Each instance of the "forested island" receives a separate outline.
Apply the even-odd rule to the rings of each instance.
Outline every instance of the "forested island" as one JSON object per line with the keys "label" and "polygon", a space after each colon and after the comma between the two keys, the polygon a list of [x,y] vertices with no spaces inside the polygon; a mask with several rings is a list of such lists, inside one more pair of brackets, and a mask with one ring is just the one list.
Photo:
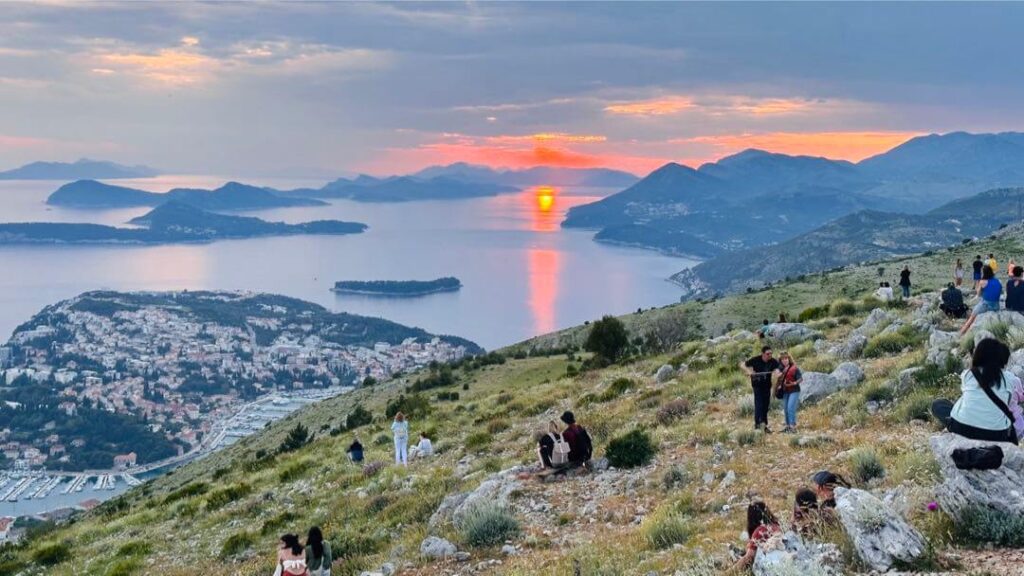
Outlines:
{"label": "forested island", "polygon": [[357,294],[396,297],[417,297],[437,293],[458,291],[462,286],[460,280],[454,277],[445,277],[427,281],[412,280],[400,281],[338,281],[332,290],[339,293]]}

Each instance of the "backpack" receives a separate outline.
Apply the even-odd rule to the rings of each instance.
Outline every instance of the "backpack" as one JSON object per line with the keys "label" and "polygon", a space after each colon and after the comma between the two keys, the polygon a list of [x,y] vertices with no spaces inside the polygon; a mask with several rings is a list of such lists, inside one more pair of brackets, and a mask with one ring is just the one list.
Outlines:
{"label": "backpack", "polygon": [[548,435],[552,440],[554,444],[550,458],[551,464],[555,466],[563,465],[567,463],[571,448],[567,442],[560,436],[549,433]]}
{"label": "backpack", "polygon": [[953,450],[951,457],[956,467],[961,470],[991,470],[998,469],[1002,464],[1004,454],[1000,447],[994,445],[992,446],[987,446],[964,449],[960,448]]}

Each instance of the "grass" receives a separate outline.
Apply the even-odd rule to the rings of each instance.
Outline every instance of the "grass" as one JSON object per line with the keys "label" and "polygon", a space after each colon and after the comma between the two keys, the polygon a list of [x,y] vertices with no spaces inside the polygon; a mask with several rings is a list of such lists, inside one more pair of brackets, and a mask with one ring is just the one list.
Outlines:
{"label": "grass", "polygon": [[460,527],[463,541],[471,547],[483,547],[496,545],[519,536],[521,532],[519,523],[507,509],[490,503],[479,505],[470,510],[464,518]]}
{"label": "grass", "polygon": [[[406,391],[409,382],[385,382],[310,406],[256,435],[126,493],[120,502],[0,554],[0,567],[17,566],[17,572],[56,574],[132,574],[167,566],[167,576],[209,572],[254,576],[265,574],[278,535],[320,525],[338,558],[333,574],[353,574],[375,570],[384,562],[411,563],[410,574],[434,574],[440,567],[425,563],[416,555],[430,517],[447,495],[472,490],[491,473],[536,461],[532,433],[571,408],[594,439],[595,457],[630,453],[623,438],[642,430],[653,471],[622,471],[624,480],[606,495],[595,489],[595,478],[570,478],[551,485],[524,481],[499,521],[487,521],[474,537],[473,564],[501,559],[484,571],[493,575],[580,574],[719,574],[745,525],[742,502],[747,493],[759,493],[779,516],[788,516],[794,491],[825,466],[884,491],[907,483],[928,489],[939,474],[925,444],[934,427],[910,421],[926,417],[931,398],[957,394],[958,380],[950,367],[925,367],[906,390],[888,391],[884,383],[896,381],[900,370],[924,362],[921,341],[862,360],[867,382],[800,410],[800,433],[811,440],[800,445],[798,436],[748,434],[751,405],[748,382],[735,368],[740,359],[755,354],[756,340],[707,346],[704,336],[720,334],[726,325],[754,330],[762,317],[773,318],[781,311],[793,316],[810,307],[824,307],[814,325],[831,342],[840,342],[866,317],[865,293],[877,283],[873,265],[799,279],[775,289],[709,302],[671,306],[623,318],[634,335],[664,319],[692,325],[687,342],[655,355],[566,378],[567,366],[579,366],[587,354],[512,357],[504,364],[459,372],[459,399],[441,402],[430,399],[429,411],[410,421],[413,433],[432,429],[440,453],[429,461],[413,461],[408,469],[391,466],[391,437],[384,414],[387,403]],[[353,431],[324,434],[291,453],[273,453],[298,421],[311,430],[333,429],[359,404],[374,417],[357,431],[367,449],[367,473],[343,457]],[[891,270],[910,263],[920,290],[941,285],[954,252],[885,264]],[[944,514],[916,511],[910,519],[939,546],[961,538]],[[803,368],[828,372],[837,360],[805,343],[791,348]],[[578,327],[526,342],[520,348],[572,342],[585,328]],[[685,378],[658,385],[652,375],[665,363],[690,367]],[[441,527],[441,536],[470,547],[465,527]],[[836,453],[867,446],[873,457],[832,462]],[[523,548],[519,556],[503,557],[496,547],[510,538]],[[1008,534],[1000,525],[978,521],[971,533]],[[831,304],[840,298],[857,308],[832,317]],[[878,414],[868,415],[862,406],[867,399],[884,402]],[[595,503],[596,513],[581,514],[583,493]],[[909,325],[913,309],[892,308],[892,312]],[[737,478],[731,487],[719,488],[720,481],[730,469]],[[576,401],[586,395],[602,400],[582,408]],[[531,510],[540,499],[550,502],[548,511]],[[769,415],[773,429],[782,421],[777,409]],[[187,526],[189,539],[167,538]],[[703,473],[714,473],[706,489]]]}
{"label": "grass", "polygon": [[886,470],[875,450],[871,448],[858,448],[851,453],[849,458],[852,476],[857,481],[863,484],[867,484],[872,480],[885,477]]}

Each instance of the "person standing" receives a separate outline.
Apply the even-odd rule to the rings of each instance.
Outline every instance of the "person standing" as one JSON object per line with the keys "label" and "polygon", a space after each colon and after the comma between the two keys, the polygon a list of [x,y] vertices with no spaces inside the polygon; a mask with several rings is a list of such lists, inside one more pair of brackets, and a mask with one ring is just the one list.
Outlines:
{"label": "person standing", "polygon": [[900,273],[900,277],[899,286],[901,287],[902,291],[903,298],[910,298],[911,279],[910,281],[911,272],[909,266],[905,266],[903,270]]}
{"label": "person standing", "polygon": [[977,287],[982,278],[984,264],[982,260],[980,255],[976,255],[976,257],[972,264],[973,270],[973,280],[974,282],[973,289],[977,289]]}
{"label": "person standing", "polygon": [[408,456],[408,447],[409,427],[408,422],[402,412],[398,412],[391,427],[393,434],[396,464],[407,466]]}
{"label": "person standing", "polygon": [[768,412],[771,398],[773,377],[779,373],[780,362],[773,358],[773,352],[771,346],[763,346],[760,354],[740,363],[740,368],[750,377],[754,398],[754,429],[762,429],[767,433],[771,433],[768,424]]}
{"label": "person standing", "polygon": [[956,261],[954,268],[954,283],[956,287],[960,287],[962,285],[965,271],[964,272],[964,267],[961,259],[959,257]]}
{"label": "person standing", "polygon": [[1011,310],[1020,313],[1024,313],[1024,267],[1016,264],[1011,272],[1011,276],[1006,285],[1005,291],[1006,295],[1005,306],[1007,310]]}
{"label": "person standing", "polygon": [[993,253],[990,253],[985,263],[988,266],[992,269],[994,273],[998,272],[998,264],[995,258]]}
{"label": "person standing", "polygon": [[783,405],[785,417],[785,424],[784,433],[795,433],[797,429],[797,413],[799,405],[800,387],[803,375],[788,352],[783,352],[780,356],[780,375],[777,385]]}

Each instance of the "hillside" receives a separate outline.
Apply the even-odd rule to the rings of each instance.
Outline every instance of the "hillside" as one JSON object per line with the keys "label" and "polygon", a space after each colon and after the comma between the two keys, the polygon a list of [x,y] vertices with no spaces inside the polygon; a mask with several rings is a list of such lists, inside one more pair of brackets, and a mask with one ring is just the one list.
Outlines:
{"label": "hillside", "polygon": [[[751,149],[702,165],[697,170],[670,162],[631,187],[596,202],[571,208],[562,226],[600,230],[599,241],[616,241],[667,252],[677,252],[672,240],[685,233],[730,252],[787,241],[837,218],[865,210],[919,214],[990,189],[1024,185],[1024,133],[977,134],[957,133],[916,137],[882,154],[855,163],[808,156],[793,156]],[[653,231],[646,240],[627,237],[629,226],[644,226]]]}
{"label": "hillside", "polygon": [[229,182],[214,190],[177,188],[164,193],[158,193],[107,184],[93,180],[79,180],[61,186],[47,198],[47,204],[80,208],[116,208],[146,206],[157,206],[170,202],[179,202],[205,210],[252,210],[285,207],[326,205],[315,199],[285,196],[271,189],[247,185],[236,182]]}
{"label": "hillside", "polygon": [[85,159],[81,159],[73,163],[59,162],[34,162],[9,170],[0,172],[0,180],[68,180],[91,179],[125,179],[154,177],[160,175],[160,171],[151,167],[139,165],[135,166],[128,166],[111,162]]}
{"label": "hillside", "polygon": [[352,180],[344,179],[337,179],[318,189],[295,190],[291,193],[312,198],[345,198],[360,202],[402,202],[422,200],[449,200],[491,196],[518,191],[518,187],[495,183],[467,181],[447,176],[438,176],[425,179],[409,176],[405,176],[379,179],[364,175]]}
{"label": "hillside", "polygon": [[541,166],[531,168],[514,170],[498,170],[488,167],[461,162],[443,166],[431,166],[412,175],[419,178],[449,177],[469,182],[497,184],[516,187],[525,187],[541,185],[616,188],[624,188],[636,182],[638,178],[630,173],[604,168],[572,168]]}
{"label": "hillside", "polygon": [[[812,276],[751,294],[644,311],[622,318],[632,335],[640,336],[644,348],[630,361],[600,369],[586,369],[586,353],[526,354],[579,342],[587,326],[545,336],[447,372],[416,374],[317,404],[225,450],[144,485],[61,528],[45,530],[22,547],[0,553],[6,573],[183,575],[211,571],[253,576],[271,571],[277,534],[321,525],[337,553],[334,574],[358,574],[364,570],[413,574],[718,574],[727,565],[743,531],[745,503],[759,496],[788,524],[793,494],[817,469],[830,468],[886,501],[891,515],[861,517],[867,531],[888,530],[894,516],[904,517],[928,542],[922,554],[900,566],[948,574],[1011,574],[1021,553],[991,545],[996,532],[955,522],[938,485],[944,476],[927,444],[936,427],[926,412],[932,398],[957,395],[954,364],[926,365],[957,342],[945,334],[955,327],[934,310],[934,291],[948,275],[952,257],[990,251],[1004,257],[1024,251],[1019,229],[948,252],[917,256],[906,261],[921,276],[914,297],[904,305],[885,306],[866,298],[877,280],[876,264]],[[807,340],[787,344],[805,372],[815,379],[817,401],[805,401],[799,415],[800,435],[750,433],[749,385],[734,366],[760,345],[748,331],[781,310],[793,317],[810,307]],[[547,483],[503,471],[535,461],[533,432],[571,407],[594,437],[596,457],[606,456],[611,440],[639,427],[650,435],[657,450],[650,463],[637,468],[610,469]],[[402,408],[411,415],[412,433],[428,430],[439,455],[404,469],[384,464],[360,468],[347,463],[343,450],[358,433],[372,462],[388,463],[391,448],[385,409],[406,393]],[[509,511],[520,529],[519,535],[499,535],[496,545],[471,545],[482,534],[445,523],[446,510],[458,512],[458,493],[472,493]],[[820,537],[839,546],[833,554],[844,561],[843,574],[867,574],[870,567],[841,529]],[[468,561],[430,559],[419,552],[428,534],[447,538],[469,554]],[[317,438],[297,450],[276,453],[286,436],[301,421]],[[1018,349],[1024,346],[1023,327],[986,323]],[[359,405],[369,411],[372,421],[353,417],[354,432],[342,425]],[[845,350],[855,333],[866,335],[864,348],[847,356]],[[189,538],[166,538],[187,524]],[[709,340],[697,334],[718,335],[722,326],[731,336]],[[769,417],[777,428],[782,416],[776,410]],[[885,269],[900,268],[905,261],[889,261]],[[931,512],[926,505],[938,500],[939,510]]]}

